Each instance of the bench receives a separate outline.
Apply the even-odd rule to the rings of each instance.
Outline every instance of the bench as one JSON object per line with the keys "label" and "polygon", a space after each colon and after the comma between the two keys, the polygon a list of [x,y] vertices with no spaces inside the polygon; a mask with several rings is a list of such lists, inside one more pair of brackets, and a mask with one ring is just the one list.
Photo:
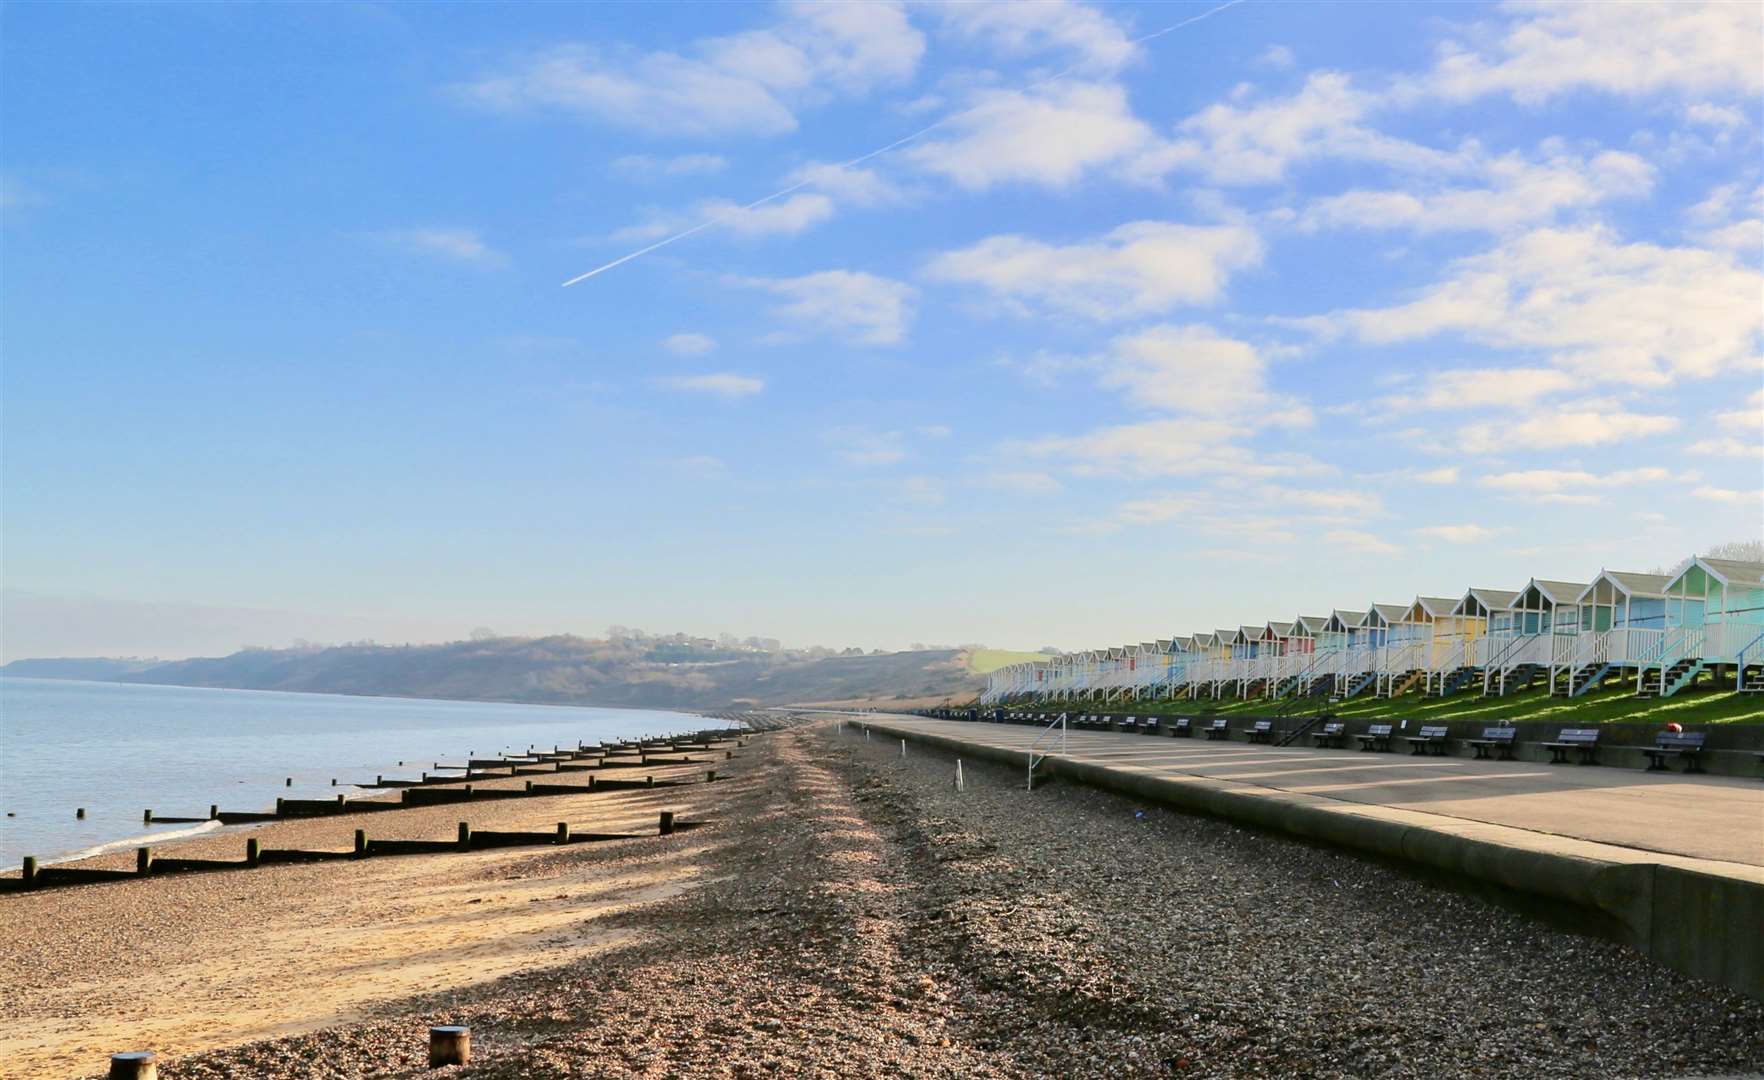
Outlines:
{"label": "bench", "polygon": [[1273,739],[1273,725],[1271,720],[1256,720],[1246,736],[1249,743],[1271,743]]}
{"label": "bench", "polygon": [[1161,722],[1159,717],[1145,717],[1141,725],[1141,731],[1146,734],[1156,735],[1161,729]]}
{"label": "bench", "polygon": [[1406,736],[1405,740],[1410,744],[1412,756],[1431,753],[1437,756],[1443,756],[1446,749],[1449,728],[1443,725],[1422,726],[1416,736]]}
{"label": "bench", "polygon": [[1568,764],[1567,756],[1570,750],[1578,750],[1580,756],[1579,765],[1596,764],[1596,754],[1600,733],[1600,729],[1562,729],[1554,741],[1546,742],[1541,745],[1552,752],[1551,764]]}
{"label": "bench", "polygon": [[1188,717],[1179,717],[1174,720],[1170,730],[1173,737],[1192,737],[1192,720]]}
{"label": "bench", "polygon": [[1647,771],[1670,771],[1666,762],[1672,756],[1681,756],[1685,761],[1684,773],[1700,773],[1704,771],[1699,763],[1706,736],[1704,732],[1662,732],[1656,736],[1654,746],[1641,751],[1651,760]]}
{"label": "bench", "polygon": [[1205,729],[1208,740],[1225,740],[1229,739],[1228,721],[1222,717],[1213,720]]}
{"label": "bench", "polygon": [[1130,716],[1118,719],[1117,726],[1120,731],[1127,733],[1131,733],[1137,730],[1139,722],[1137,717]]}
{"label": "bench", "polygon": [[1361,751],[1389,751],[1392,734],[1392,724],[1371,724],[1366,731],[1355,736],[1359,742]]}
{"label": "bench", "polygon": [[1334,721],[1325,723],[1319,731],[1313,733],[1314,744],[1320,748],[1341,748],[1346,737],[1345,722]]}
{"label": "bench", "polygon": [[1514,760],[1513,749],[1516,743],[1517,728],[1509,726],[1497,726],[1483,729],[1480,738],[1465,740],[1474,749],[1476,759],[1491,759],[1490,750],[1498,751],[1499,760],[1508,761]]}

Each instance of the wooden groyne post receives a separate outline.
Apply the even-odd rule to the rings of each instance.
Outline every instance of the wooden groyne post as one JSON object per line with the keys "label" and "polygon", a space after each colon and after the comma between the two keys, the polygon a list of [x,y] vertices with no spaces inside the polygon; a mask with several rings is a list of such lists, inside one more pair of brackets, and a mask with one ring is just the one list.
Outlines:
{"label": "wooden groyne post", "polygon": [[675,815],[673,811],[661,811],[659,817],[659,835],[664,836],[672,835],[675,830]]}
{"label": "wooden groyne post", "polygon": [[467,1065],[470,1059],[470,1027],[455,1025],[430,1027],[429,1066],[435,1068],[451,1065]]}
{"label": "wooden groyne post", "polygon": [[471,843],[471,827],[468,822],[460,821],[457,827],[457,846],[460,851],[469,851]]}
{"label": "wooden groyne post", "polygon": [[21,874],[22,887],[28,889],[35,886],[37,874],[37,860],[35,856],[25,856],[22,863]]}
{"label": "wooden groyne post", "polygon": [[143,846],[137,849],[136,866],[136,874],[143,875],[150,873],[153,859],[150,847]]}
{"label": "wooden groyne post", "polygon": [[157,1072],[156,1055],[150,1051],[116,1053],[111,1056],[108,1076],[110,1080],[157,1080]]}

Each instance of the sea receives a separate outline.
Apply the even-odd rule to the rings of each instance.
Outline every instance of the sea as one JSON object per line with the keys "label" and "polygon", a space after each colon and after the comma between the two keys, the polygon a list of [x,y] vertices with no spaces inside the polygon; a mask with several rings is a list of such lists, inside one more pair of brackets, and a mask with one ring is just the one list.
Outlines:
{"label": "sea", "polygon": [[376,778],[415,778],[435,764],[539,748],[694,731],[710,725],[701,717],[668,711],[452,701],[0,677],[0,869],[15,869],[30,854],[44,864],[214,830],[218,823],[143,825],[144,810],[165,816],[205,818],[212,803],[227,811],[268,811],[277,797],[327,798],[361,792],[350,784]]}

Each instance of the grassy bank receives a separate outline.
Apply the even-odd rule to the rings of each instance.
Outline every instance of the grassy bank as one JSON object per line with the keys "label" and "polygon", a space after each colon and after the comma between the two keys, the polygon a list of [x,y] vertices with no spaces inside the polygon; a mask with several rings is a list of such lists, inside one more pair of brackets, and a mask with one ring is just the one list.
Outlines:
{"label": "grassy bank", "polygon": [[1518,692],[1503,698],[1483,698],[1469,693],[1431,700],[1410,693],[1391,699],[1360,698],[1328,705],[1322,698],[1303,702],[1223,699],[1097,703],[1075,703],[1063,707],[1068,711],[1117,715],[1264,715],[1289,710],[1305,714],[1325,709],[1345,719],[1373,721],[1417,720],[1422,721],[1484,720],[1491,723],[1501,720],[1557,722],[1588,726],[1611,722],[1707,724],[1764,721],[1764,696],[1744,695],[1718,690],[1690,690],[1666,699],[1639,698],[1627,693],[1592,694],[1578,699],[1552,698],[1545,689]]}

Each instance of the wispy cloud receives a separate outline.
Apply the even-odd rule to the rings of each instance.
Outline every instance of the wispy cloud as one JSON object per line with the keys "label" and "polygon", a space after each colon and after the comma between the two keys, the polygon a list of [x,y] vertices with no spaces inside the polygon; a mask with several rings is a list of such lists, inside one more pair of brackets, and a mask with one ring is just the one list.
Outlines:
{"label": "wispy cloud", "polygon": [[612,170],[634,180],[716,174],[727,168],[727,160],[720,155],[707,153],[690,153],[668,157],[639,154],[623,156],[612,161]]}
{"label": "wispy cloud", "polygon": [[503,253],[491,247],[475,228],[430,226],[383,231],[376,235],[382,242],[409,253],[484,268],[500,268],[507,265],[508,259]]}
{"label": "wispy cloud", "polygon": [[790,278],[736,278],[735,283],[768,291],[786,300],[773,311],[792,328],[782,337],[787,340],[810,335],[823,335],[858,345],[895,345],[904,341],[914,317],[915,289],[901,282],[861,271],[831,270]]}
{"label": "wispy cloud", "polygon": [[684,392],[706,394],[731,399],[748,397],[762,392],[766,385],[763,379],[731,373],[708,373],[699,375],[662,377],[656,380],[657,384],[667,389]]}
{"label": "wispy cloud", "polygon": [[669,352],[682,356],[699,356],[713,351],[717,344],[714,338],[702,333],[692,332],[681,332],[663,339],[662,346]]}

